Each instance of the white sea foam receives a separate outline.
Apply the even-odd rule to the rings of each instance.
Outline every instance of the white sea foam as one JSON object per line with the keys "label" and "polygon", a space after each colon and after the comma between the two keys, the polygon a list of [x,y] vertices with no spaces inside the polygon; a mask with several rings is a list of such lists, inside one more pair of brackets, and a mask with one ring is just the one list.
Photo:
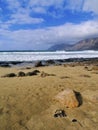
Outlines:
{"label": "white sea foam", "polygon": [[98,57],[98,51],[73,51],[67,52],[69,51],[65,52],[67,51],[63,51],[47,52],[31,52],[27,51],[29,52],[0,52],[0,61],[31,61],[42,60],[57,59],[61,59],[76,58],[93,58]]}

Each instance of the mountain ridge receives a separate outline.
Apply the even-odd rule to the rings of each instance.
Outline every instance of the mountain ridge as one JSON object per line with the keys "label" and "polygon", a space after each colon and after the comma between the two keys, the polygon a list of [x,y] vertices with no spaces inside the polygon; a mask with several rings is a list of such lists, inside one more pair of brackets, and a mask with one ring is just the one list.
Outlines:
{"label": "mountain ridge", "polygon": [[48,50],[53,51],[60,50],[73,51],[77,51],[90,50],[98,50],[98,37],[94,38],[90,38],[82,40],[72,45],[62,43],[62,44],[53,45],[53,46],[48,49]]}

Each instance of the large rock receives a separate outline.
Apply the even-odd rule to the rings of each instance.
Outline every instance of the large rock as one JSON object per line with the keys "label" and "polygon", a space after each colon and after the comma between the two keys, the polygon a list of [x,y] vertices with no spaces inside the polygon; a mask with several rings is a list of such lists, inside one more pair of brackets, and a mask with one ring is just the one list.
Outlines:
{"label": "large rock", "polygon": [[60,103],[68,108],[74,108],[79,106],[79,102],[76,96],[76,94],[73,90],[69,89],[67,89],[63,91],[58,94],[55,98],[56,100],[60,102]]}

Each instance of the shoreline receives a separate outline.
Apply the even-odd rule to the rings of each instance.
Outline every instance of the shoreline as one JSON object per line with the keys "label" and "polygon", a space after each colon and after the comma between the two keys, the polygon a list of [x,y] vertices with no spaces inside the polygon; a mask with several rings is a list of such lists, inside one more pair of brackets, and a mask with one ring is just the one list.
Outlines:
{"label": "shoreline", "polygon": [[35,67],[35,64],[39,62],[42,64],[38,66],[46,66],[55,65],[59,65],[71,63],[90,63],[94,64],[94,63],[98,62],[98,58],[69,58],[67,59],[56,59],[42,60],[28,61],[0,61],[0,67],[13,67],[18,65],[19,66],[27,66],[25,65],[29,66],[29,65],[33,67]]}

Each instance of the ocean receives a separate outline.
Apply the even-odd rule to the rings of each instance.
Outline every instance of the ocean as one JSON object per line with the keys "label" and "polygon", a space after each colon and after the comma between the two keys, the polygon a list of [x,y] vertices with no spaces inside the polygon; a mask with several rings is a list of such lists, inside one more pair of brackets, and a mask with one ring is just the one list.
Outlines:
{"label": "ocean", "polygon": [[0,61],[28,61],[26,62],[33,61],[44,60],[48,60],[53,59],[51,60],[59,59],[63,59],[78,58],[97,58],[98,56],[98,51],[92,51],[88,50],[90,51],[51,51],[53,52],[49,51],[1,51],[0,54]]}

